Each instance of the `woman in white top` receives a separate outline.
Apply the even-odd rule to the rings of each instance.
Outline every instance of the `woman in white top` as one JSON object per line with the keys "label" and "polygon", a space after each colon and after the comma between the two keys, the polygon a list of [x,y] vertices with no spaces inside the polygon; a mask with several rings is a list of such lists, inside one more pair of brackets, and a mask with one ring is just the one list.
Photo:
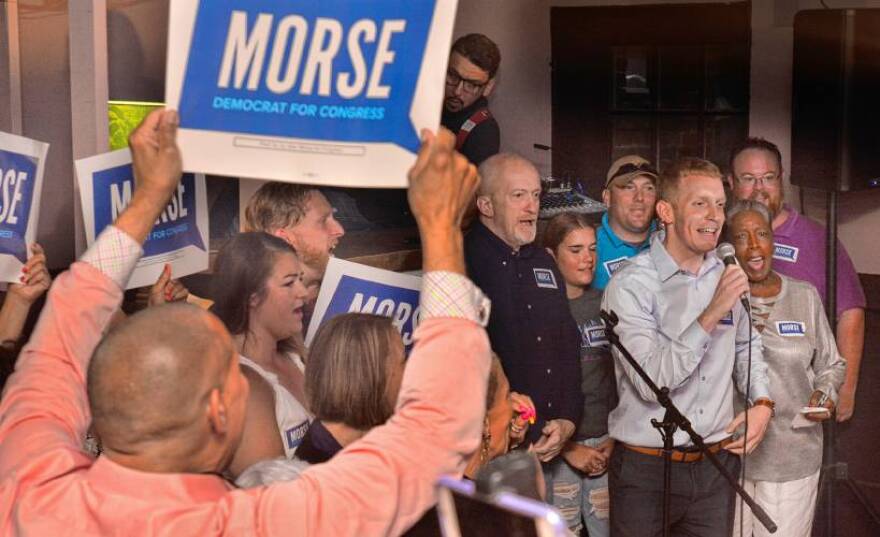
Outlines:
{"label": "woman in white top", "polygon": [[282,456],[291,457],[308,429],[311,417],[305,406],[304,379],[304,366],[301,356],[301,346],[303,307],[307,293],[302,281],[303,268],[291,246],[281,239],[262,232],[250,232],[237,235],[226,243],[216,259],[213,280],[214,290],[212,311],[224,322],[235,341],[243,371],[250,384],[248,412],[241,445],[229,469],[233,477],[258,460]]}

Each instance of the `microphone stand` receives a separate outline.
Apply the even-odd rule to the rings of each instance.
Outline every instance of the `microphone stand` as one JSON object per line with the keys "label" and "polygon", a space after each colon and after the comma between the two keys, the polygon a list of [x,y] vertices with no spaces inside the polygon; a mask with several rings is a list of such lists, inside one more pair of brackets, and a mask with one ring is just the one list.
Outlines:
{"label": "microphone stand", "polygon": [[602,310],[600,314],[607,328],[606,336],[611,344],[616,347],[655,395],[658,401],[665,411],[662,421],[651,419],[652,426],[657,429],[663,439],[664,471],[663,510],[663,537],[669,537],[670,531],[671,474],[672,467],[671,458],[674,447],[674,434],[677,428],[685,431],[690,437],[694,445],[698,447],[703,456],[709,459],[736,492],[740,495],[756,517],[769,532],[775,533],[777,526],[762,508],[751,498],[734,477],[722,464],[715,454],[709,451],[702,437],[694,431],[689,420],[679,411],[670,398],[668,387],[659,388],[623,345],[614,330],[620,320],[614,311],[608,312]]}

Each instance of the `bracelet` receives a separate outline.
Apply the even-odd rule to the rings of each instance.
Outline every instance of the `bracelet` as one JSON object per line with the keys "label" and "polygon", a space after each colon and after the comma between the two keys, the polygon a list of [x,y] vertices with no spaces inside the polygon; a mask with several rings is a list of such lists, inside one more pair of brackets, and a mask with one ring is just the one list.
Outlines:
{"label": "bracelet", "polygon": [[773,400],[766,398],[760,398],[755,400],[752,406],[764,406],[770,408],[771,412],[771,417],[775,417],[775,403]]}

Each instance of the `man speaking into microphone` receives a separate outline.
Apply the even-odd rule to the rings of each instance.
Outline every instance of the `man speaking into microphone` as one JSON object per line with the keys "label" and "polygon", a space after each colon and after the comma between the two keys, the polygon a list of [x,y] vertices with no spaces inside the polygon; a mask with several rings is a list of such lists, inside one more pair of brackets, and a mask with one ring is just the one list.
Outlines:
{"label": "man speaking into microphone", "polygon": [[[603,296],[603,310],[615,312],[621,320],[615,329],[622,342],[657,385],[669,387],[671,398],[723,464],[736,475],[740,465],[738,455],[753,450],[762,439],[774,409],[759,334],[750,330],[750,317],[740,301],[750,288],[744,271],[736,265],[725,265],[715,251],[724,221],[725,197],[720,170],[712,163],[698,158],[683,158],[667,168],[661,176],[661,192],[656,214],[665,228],[652,237],[650,247],[628,261],[613,276]],[[609,467],[612,536],[660,536],[663,518],[663,441],[650,419],[662,420],[664,412],[654,395],[615,348],[619,404],[609,417],[609,434],[619,443],[612,455]],[[670,517],[671,534],[728,537],[731,533],[735,493],[710,461],[697,452],[686,433],[678,429],[673,440]],[[734,416],[733,384],[749,400],[748,431],[741,436],[746,411]]]}

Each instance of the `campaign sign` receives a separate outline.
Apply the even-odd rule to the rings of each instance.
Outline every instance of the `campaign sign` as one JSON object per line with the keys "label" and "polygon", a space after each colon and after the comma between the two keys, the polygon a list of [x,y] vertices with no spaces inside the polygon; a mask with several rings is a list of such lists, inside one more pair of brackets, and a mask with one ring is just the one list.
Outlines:
{"label": "campaign sign", "polygon": [[421,277],[388,271],[334,258],[330,259],[320,291],[313,316],[309,325],[305,342],[310,345],[319,327],[326,321],[338,315],[351,312],[366,313],[390,317],[394,326],[400,331],[407,354],[411,350],[413,343],[413,332],[417,328],[419,319],[419,301],[421,286]]}
{"label": "campaign sign", "polygon": [[[205,176],[186,173],[169,202],[156,221],[143,246],[144,254],[138,263],[127,285],[127,289],[152,285],[158,278],[165,263],[171,263],[172,276],[176,278],[207,270],[209,261],[208,244],[208,222],[205,183]],[[92,244],[103,229],[114,221],[131,200],[135,188],[130,152],[127,148],[79,160],[75,163],[88,245]]]}
{"label": "campaign sign", "polygon": [[43,175],[48,148],[48,144],[11,134],[0,132],[0,281],[18,283],[22,268],[28,257],[28,245],[36,240]]}
{"label": "campaign sign", "polygon": [[457,0],[224,0],[171,0],[166,91],[168,106],[180,111],[179,140],[186,170],[210,173],[326,185],[377,187],[406,187],[406,172],[414,161],[421,128],[438,128],[446,71]]}

